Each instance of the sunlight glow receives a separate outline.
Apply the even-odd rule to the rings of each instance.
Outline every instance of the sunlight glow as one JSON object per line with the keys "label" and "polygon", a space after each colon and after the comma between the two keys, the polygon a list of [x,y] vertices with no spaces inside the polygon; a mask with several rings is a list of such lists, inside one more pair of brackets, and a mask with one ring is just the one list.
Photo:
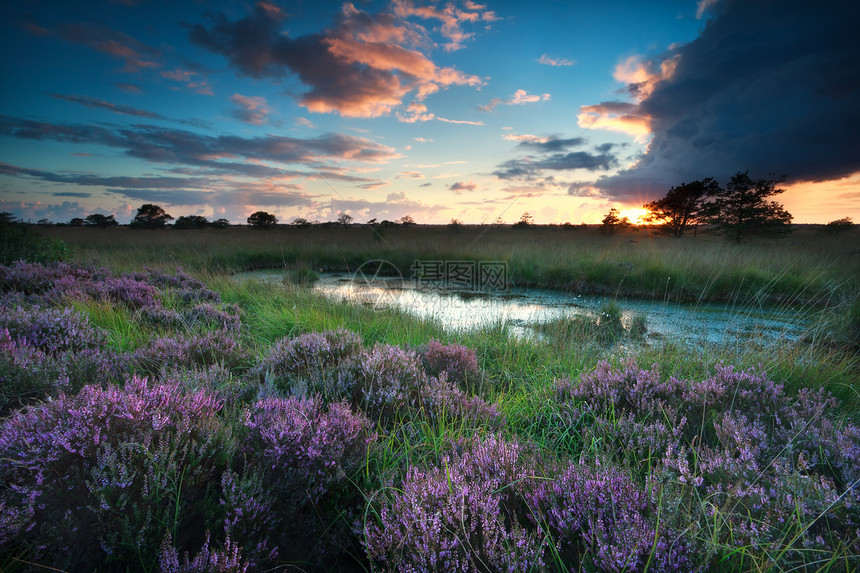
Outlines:
{"label": "sunlight glow", "polygon": [[632,224],[639,225],[648,224],[644,219],[650,212],[649,210],[642,208],[630,208],[628,209],[624,209],[620,211],[620,215],[629,219]]}

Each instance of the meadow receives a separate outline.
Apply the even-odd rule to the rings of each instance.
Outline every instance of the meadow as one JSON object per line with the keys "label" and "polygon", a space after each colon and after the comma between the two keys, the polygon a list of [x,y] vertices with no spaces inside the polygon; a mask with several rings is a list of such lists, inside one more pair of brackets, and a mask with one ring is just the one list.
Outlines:
{"label": "meadow", "polygon": [[[51,263],[17,262],[0,268],[0,566],[3,570],[194,571],[340,570],[345,571],[852,571],[860,568],[860,357],[858,353],[860,266],[856,231],[832,238],[804,229],[783,240],[736,245],[708,234],[677,240],[641,232],[602,237],[594,228],[490,228],[392,227],[379,236],[366,227],[140,231],[62,228],[44,230],[70,246],[71,261]],[[809,313],[812,326],[801,340],[780,344],[690,345],[671,340],[638,342],[609,315],[602,321],[545,325],[542,339],[515,339],[503,323],[475,331],[454,331],[396,310],[331,301],[300,285],[233,281],[231,273],[257,268],[351,270],[370,259],[388,259],[407,274],[414,260],[506,260],[512,282],[617,296],[639,296],[670,301],[726,301],[739,305],[786,304]]]}

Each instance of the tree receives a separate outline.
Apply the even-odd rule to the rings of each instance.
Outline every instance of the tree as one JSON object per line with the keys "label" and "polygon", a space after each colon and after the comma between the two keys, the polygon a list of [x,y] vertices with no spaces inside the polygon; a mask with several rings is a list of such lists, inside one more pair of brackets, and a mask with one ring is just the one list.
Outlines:
{"label": "tree", "polygon": [[86,221],[82,218],[73,218],[69,221],[68,225],[72,227],[83,227]]}
{"label": "tree", "polygon": [[116,220],[114,215],[92,214],[87,216],[84,222],[85,226],[92,227],[98,227],[104,229],[115,226],[119,224]]}
{"label": "tree", "polygon": [[16,217],[12,213],[8,212],[0,212],[0,224],[10,224],[16,221]]}
{"label": "tree", "polygon": [[228,228],[230,224],[228,220],[224,218],[220,218],[211,223],[211,226],[216,229],[224,229]]}
{"label": "tree", "polygon": [[354,221],[353,217],[343,212],[340,212],[337,218],[337,223],[343,226],[343,227],[347,227]]}
{"label": "tree", "polygon": [[822,232],[833,235],[849,230],[857,226],[852,220],[851,217],[846,217],[841,219],[835,220],[828,223],[823,227]]}
{"label": "tree", "polygon": [[292,225],[303,228],[312,226],[311,225],[311,223],[308,219],[300,217],[296,217],[292,222]]}
{"label": "tree", "polygon": [[626,228],[631,225],[628,217],[621,217],[618,208],[611,208],[602,221],[601,231],[609,234],[610,236],[617,232]]}
{"label": "tree", "polygon": [[701,224],[705,220],[706,200],[716,195],[720,190],[719,185],[712,177],[687,183],[683,183],[679,186],[670,188],[666,196],[659,200],[642,205],[651,212],[645,219],[650,222],[657,223],[662,231],[673,236],[680,238],[689,226]]}
{"label": "tree", "polygon": [[524,228],[533,225],[533,218],[528,212],[524,212],[519,221],[513,225],[513,228]]}
{"label": "tree", "polygon": [[404,216],[397,220],[396,223],[398,223],[403,226],[407,227],[416,225],[416,223],[414,219],[409,215],[404,215]]}
{"label": "tree", "polygon": [[262,211],[257,211],[248,217],[247,222],[248,226],[254,229],[260,229],[264,230],[272,227],[277,224],[277,219],[275,215]]}
{"label": "tree", "polygon": [[724,189],[720,189],[714,194],[715,200],[705,206],[705,217],[708,222],[715,224],[721,229],[727,238],[733,239],[738,243],[750,235],[780,235],[790,231],[791,214],[784,210],[781,204],[766,200],[772,196],[783,193],[786,189],[780,189],[776,186],[784,181],[785,177],[752,180],[746,171],[733,176]]}
{"label": "tree", "polygon": [[209,222],[206,217],[197,215],[192,215],[188,216],[181,216],[177,218],[174,224],[174,229],[200,229],[209,226]]}
{"label": "tree", "polygon": [[129,225],[133,228],[148,229],[160,229],[165,227],[168,221],[173,220],[173,217],[166,213],[164,209],[157,205],[151,204],[144,204],[138,210],[136,215]]}

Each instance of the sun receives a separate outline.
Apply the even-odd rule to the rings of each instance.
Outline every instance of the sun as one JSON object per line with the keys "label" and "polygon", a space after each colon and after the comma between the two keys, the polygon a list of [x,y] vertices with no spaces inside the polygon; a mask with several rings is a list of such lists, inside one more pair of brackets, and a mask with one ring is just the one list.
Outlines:
{"label": "sun", "polygon": [[644,220],[650,213],[649,209],[639,208],[628,208],[620,211],[620,215],[629,219],[632,224],[637,225],[641,225],[648,223]]}

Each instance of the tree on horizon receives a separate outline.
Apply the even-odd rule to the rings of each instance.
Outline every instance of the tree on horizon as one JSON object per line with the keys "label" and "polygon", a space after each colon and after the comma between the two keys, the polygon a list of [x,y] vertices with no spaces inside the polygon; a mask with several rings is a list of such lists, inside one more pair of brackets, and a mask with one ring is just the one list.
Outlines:
{"label": "tree on horizon", "polygon": [[275,215],[262,211],[257,211],[248,217],[247,222],[248,226],[253,229],[261,229],[263,230],[268,229],[276,225],[278,221]]}
{"label": "tree on horizon", "polygon": [[704,217],[707,222],[717,225],[728,239],[732,239],[737,243],[751,235],[782,235],[789,232],[792,215],[785,210],[781,204],[767,199],[786,191],[776,186],[785,181],[785,176],[756,179],[750,178],[748,172],[740,172],[733,176],[725,188],[714,194],[714,201],[706,203]]}
{"label": "tree on horizon", "polygon": [[601,223],[601,231],[609,234],[610,236],[630,226],[631,224],[628,217],[621,217],[618,208],[612,208],[603,219]]}
{"label": "tree on horizon", "polygon": [[162,207],[154,204],[144,204],[139,208],[137,213],[131,222],[129,227],[144,229],[161,229],[165,227],[168,221],[174,220]]}
{"label": "tree on horizon", "polygon": [[660,230],[675,237],[680,238],[688,227],[705,222],[706,216],[707,200],[717,194],[720,190],[719,184],[711,177],[702,180],[698,180],[672,187],[664,198],[642,205],[651,212],[644,220],[657,224]]}
{"label": "tree on horizon", "polygon": [[118,226],[119,224],[116,220],[114,215],[108,215],[97,213],[86,216],[83,224],[88,227],[97,227],[103,229],[110,227]]}

